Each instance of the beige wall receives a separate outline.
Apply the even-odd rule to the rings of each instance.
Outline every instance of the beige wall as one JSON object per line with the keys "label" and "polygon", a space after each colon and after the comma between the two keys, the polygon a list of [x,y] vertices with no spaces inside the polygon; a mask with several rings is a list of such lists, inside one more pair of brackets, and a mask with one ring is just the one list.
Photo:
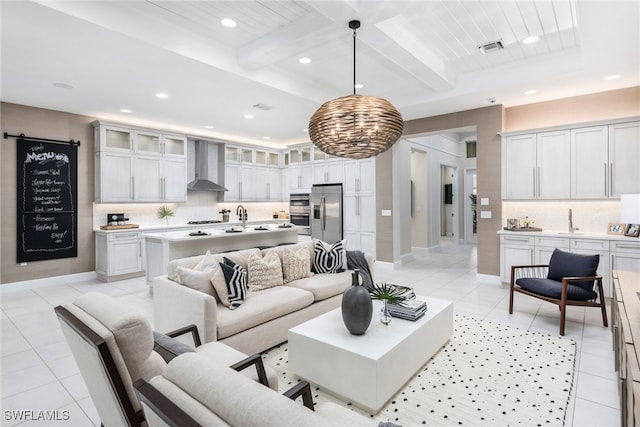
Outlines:
{"label": "beige wall", "polygon": [[384,209],[392,209],[393,205],[393,185],[392,148],[376,157],[376,171],[375,175],[376,199],[376,258],[381,261],[393,262],[394,256],[394,244],[393,240],[394,236],[393,217],[383,217],[380,212]]}
{"label": "beige wall", "polygon": [[[492,219],[478,219],[478,274],[499,275],[499,240],[496,232],[501,226],[501,139],[499,134],[502,130],[503,120],[503,108],[499,105],[489,107],[420,119],[412,120],[405,122],[404,136],[411,136],[448,130],[471,126],[475,126],[477,131],[477,163],[478,185],[478,198],[488,198],[490,203],[481,210],[492,210]],[[379,251],[377,259],[391,262],[396,260],[382,258]],[[382,197],[378,192],[376,198]],[[378,252],[381,244],[378,243]],[[380,168],[377,163],[376,170]],[[377,173],[376,179],[380,178]]]}
{"label": "beige wall", "polygon": [[504,131],[514,131],[587,122],[631,117],[640,115],[640,86],[629,88],[580,96],[508,108],[505,111],[505,124]]}
{"label": "beige wall", "polygon": [[1,179],[0,196],[2,203],[0,209],[0,260],[0,283],[6,283],[62,275],[95,271],[95,266],[92,203],[94,199],[94,146],[93,129],[90,123],[94,118],[6,103],[0,103],[1,114],[0,127],[2,132],[14,135],[24,134],[33,137],[63,140],[73,139],[82,141],[78,151],[78,233],[77,237],[78,247],[78,257],[30,262],[24,267],[16,263],[16,190],[17,186],[16,173],[16,150],[17,142],[15,138],[3,139],[0,145],[0,175]]}

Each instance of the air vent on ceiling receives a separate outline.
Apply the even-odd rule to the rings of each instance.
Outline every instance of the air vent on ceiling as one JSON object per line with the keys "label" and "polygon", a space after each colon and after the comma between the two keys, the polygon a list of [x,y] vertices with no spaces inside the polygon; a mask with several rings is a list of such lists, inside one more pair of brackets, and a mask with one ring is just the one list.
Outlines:
{"label": "air vent on ceiling", "polygon": [[265,104],[259,103],[258,104],[254,104],[253,107],[262,110],[267,111],[272,109],[274,108],[270,106]]}
{"label": "air vent on ceiling", "polygon": [[478,46],[478,47],[483,54],[484,54],[504,49],[504,45],[503,45],[501,40],[497,40],[497,41],[487,43],[483,45]]}

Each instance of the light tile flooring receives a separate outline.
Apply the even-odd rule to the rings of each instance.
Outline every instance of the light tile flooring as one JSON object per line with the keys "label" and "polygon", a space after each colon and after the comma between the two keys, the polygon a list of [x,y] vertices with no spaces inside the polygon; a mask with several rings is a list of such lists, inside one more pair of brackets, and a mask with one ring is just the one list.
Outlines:
{"label": "light tile flooring", "polygon": [[[1,425],[40,426],[62,425],[67,426],[100,426],[99,419],[77,367],[60,331],[53,307],[70,301],[88,291],[104,292],[138,308],[151,319],[152,315],[152,302],[144,278],[113,282],[108,284],[96,281],[72,282],[61,284],[33,287],[11,285],[0,287],[1,327],[1,398],[3,411]],[[476,246],[444,244],[396,270],[380,263],[376,270],[376,281],[384,281],[414,287],[419,294],[451,300],[457,313],[507,324],[517,327],[557,336],[559,312],[556,306],[516,294],[514,315],[508,315],[508,286],[482,283],[476,277]],[[602,326],[599,310],[572,307],[569,312],[565,336],[577,341],[576,371],[565,426],[619,426],[619,406],[610,330]],[[55,410],[68,411],[69,419],[55,423],[42,421],[16,422],[6,410]]]}

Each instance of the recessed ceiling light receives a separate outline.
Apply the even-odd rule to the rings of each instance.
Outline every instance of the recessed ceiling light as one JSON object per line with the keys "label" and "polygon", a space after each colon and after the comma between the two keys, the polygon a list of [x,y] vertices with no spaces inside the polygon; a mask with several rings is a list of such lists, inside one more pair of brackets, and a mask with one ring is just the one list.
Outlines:
{"label": "recessed ceiling light", "polygon": [[306,57],[304,57],[299,59],[299,62],[303,64],[307,64],[311,63],[311,59]]}
{"label": "recessed ceiling light", "polygon": [[307,134],[309,130],[307,129],[309,128],[305,128],[304,130],[303,128],[303,132],[307,132]]}
{"label": "recessed ceiling light", "polygon": [[621,77],[621,75],[617,74],[612,74],[614,75],[610,75],[606,77],[605,76],[605,80],[613,80],[617,79]]}
{"label": "recessed ceiling light", "polygon": [[233,28],[237,26],[237,24],[235,20],[228,18],[226,18],[221,20],[221,24],[226,27],[231,28]]}
{"label": "recessed ceiling light", "polygon": [[355,84],[355,88],[358,89],[360,89],[364,87],[364,85],[360,83],[356,83],[358,84]]}
{"label": "recessed ceiling light", "polygon": [[65,83],[57,82],[52,84],[58,88],[70,90],[71,89],[73,89],[73,86],[70,85]]}
{"label": "recessed ceiling light", "polygon": [[164,99],[168,98],[168,95],[165,93],[157,93],[154,95],[158,98]]}
{"label": "recessed ceiling light", "polygon": [[531,44],[536,42],[537,40],[538,42],[539,37],[534,35],[529,35],[531,36],[525,37],[522,41],[522,43],[527,44]]}
{"label": "recessed ceiling light", "polygon": [[263,138],[263,139],[268,140],[272,139],[270,138],[272,137],[266,136],[264,137]]}
{"label": "recessed ceiling light", "polygon": [[533,90],[528,90],[523,93],[526,95],[531,95],[537,93],[537,90],[535,90],[531,89]]}
{"label": "recessed ceiling light", "polygon": [[246,114],[245,113],[244,118],[249,119],[255,118],[254,117],[254,115],[250,114]]}
{"label": "recessed ceiling light", "polygon": [[120,112],[125,113],[131,113],[134,111],[127,109],[120,109]]}
{"label": "recessed ceiling light", "polygon": [[207,125],[205,126],[204,127],[204,128],[209,129],[213,129],[214,127],[215,126]]}

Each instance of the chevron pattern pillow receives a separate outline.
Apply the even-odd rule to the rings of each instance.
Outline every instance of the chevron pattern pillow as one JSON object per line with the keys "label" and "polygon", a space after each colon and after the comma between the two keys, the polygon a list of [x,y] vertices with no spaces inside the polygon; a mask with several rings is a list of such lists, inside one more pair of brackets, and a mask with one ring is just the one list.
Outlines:
{"label": "chevron pattern pillow", "polygon": [[234,309],[241,305],[244,301],[246,297],[247,287],[247,271],[241,266],[236,264],[227,257],[223,257],[223,261],[220,265],[224,275],[227,286],[228,298],[230,304],[229,308]]}
{"label": "chevron pattern pillow", "polygon": [[329,246],[325,243],[317,239],[314,243],[314,255],[313,266],[316,273],[335,273],[343,271],[346,266],[346,243],[344,239]]}

